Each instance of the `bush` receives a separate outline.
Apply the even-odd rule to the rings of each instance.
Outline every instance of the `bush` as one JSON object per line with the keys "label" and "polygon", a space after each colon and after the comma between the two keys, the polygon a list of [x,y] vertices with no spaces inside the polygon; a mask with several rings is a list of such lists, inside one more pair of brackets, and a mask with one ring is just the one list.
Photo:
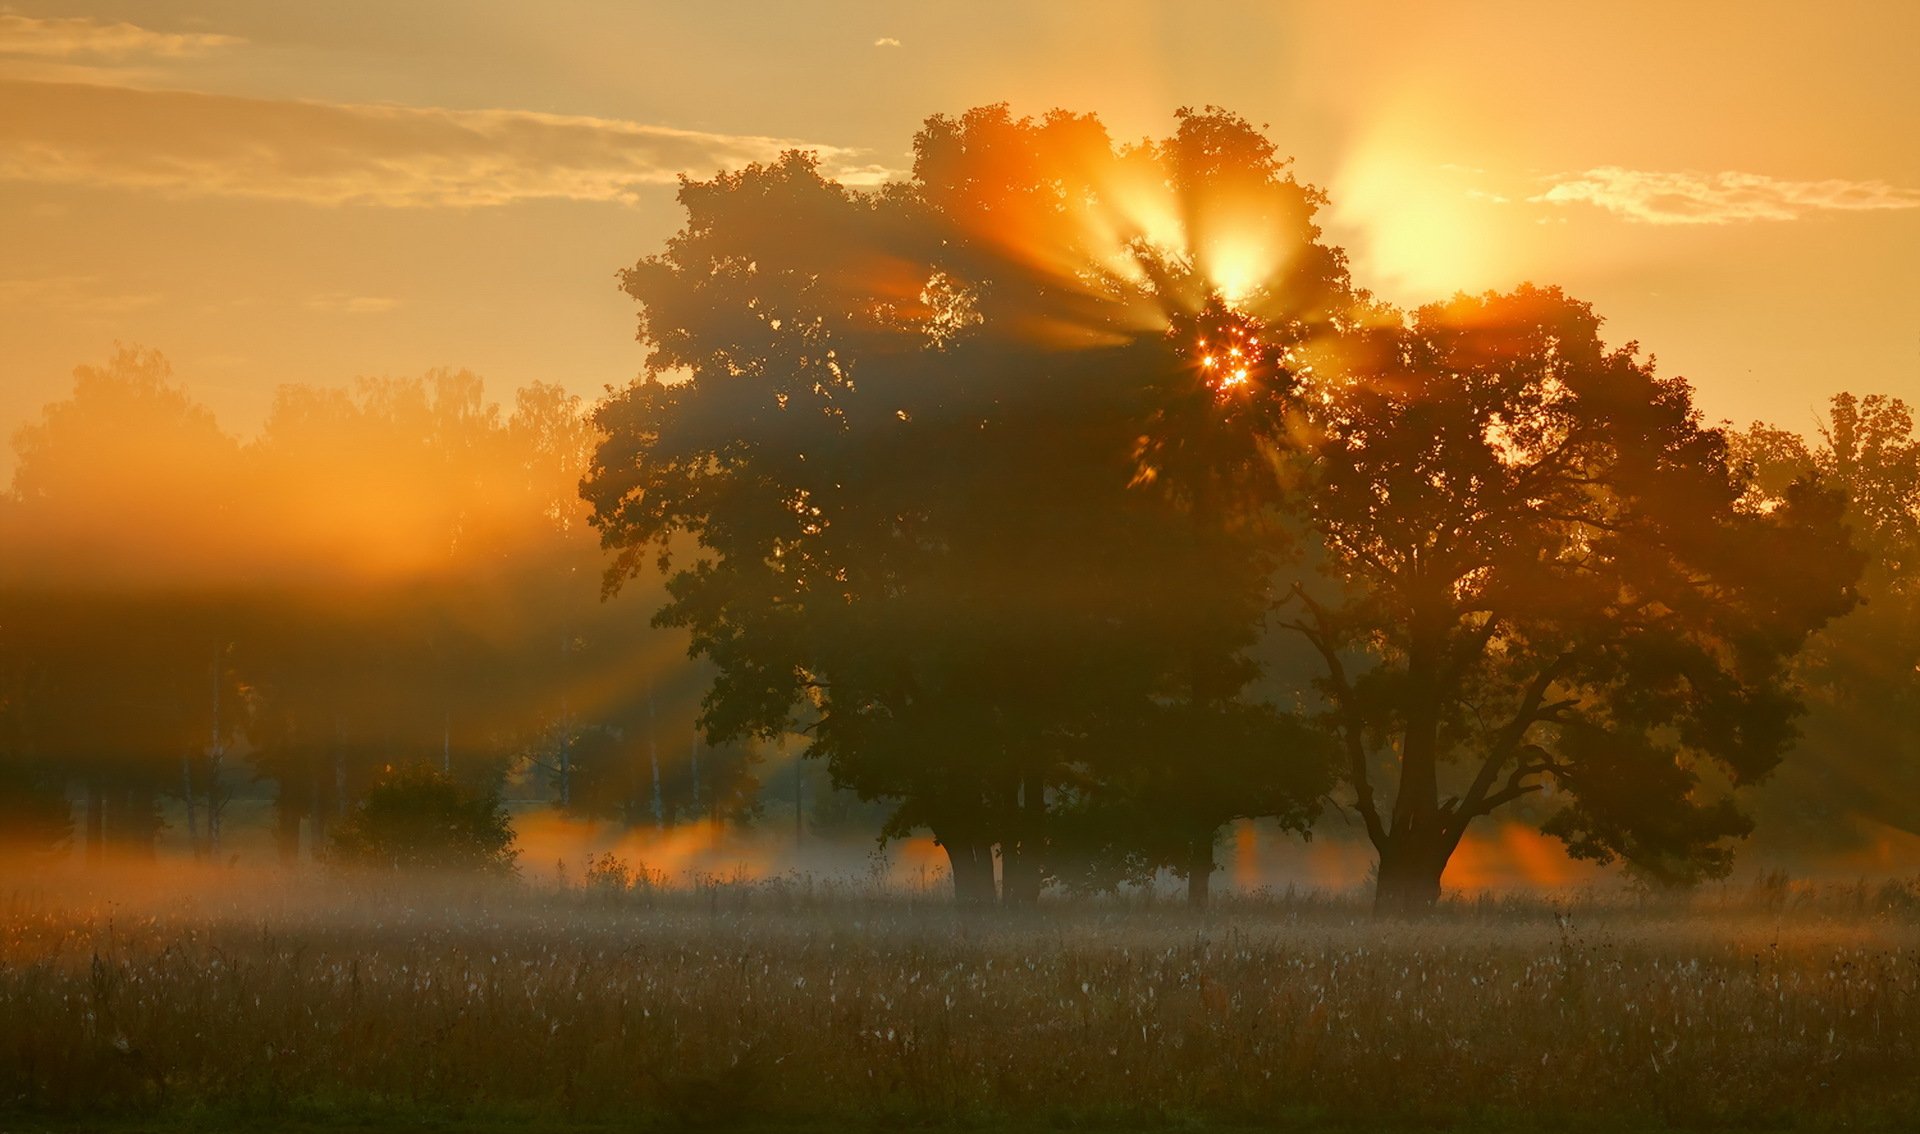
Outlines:
{"label": "bush", "polygon": [[370,792],[333,836],[332,860],[343,865],[515,874],[514,832],[496,789],[474,791],[429,765],[414,765],[393,770]]}

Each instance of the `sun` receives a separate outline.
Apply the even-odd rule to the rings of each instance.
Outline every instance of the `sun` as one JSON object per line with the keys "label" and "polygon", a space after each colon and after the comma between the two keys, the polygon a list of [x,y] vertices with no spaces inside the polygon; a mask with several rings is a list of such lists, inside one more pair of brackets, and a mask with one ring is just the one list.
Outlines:
{"label": "sun", "polygon": [[1202,383],[1223,398],[1250,388],[1260,370],[1263,353],[1258,331],[1251,321],[1237,314],[1224,295],[1219,295],[1213,308],[1201,314],[1202,328],[1195,336],[1193,349]]}

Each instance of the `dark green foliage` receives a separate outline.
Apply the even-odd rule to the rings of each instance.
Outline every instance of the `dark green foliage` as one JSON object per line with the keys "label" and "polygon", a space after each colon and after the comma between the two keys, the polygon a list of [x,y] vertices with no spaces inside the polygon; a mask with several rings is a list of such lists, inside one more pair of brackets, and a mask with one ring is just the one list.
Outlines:
{"label": "dark green foliage", "polygon": [[516,870],[513,830],[496,788],[475,789],[428,765],[412,764],[388,771],[333,834],[332,861],[343,866],[513,874]]}

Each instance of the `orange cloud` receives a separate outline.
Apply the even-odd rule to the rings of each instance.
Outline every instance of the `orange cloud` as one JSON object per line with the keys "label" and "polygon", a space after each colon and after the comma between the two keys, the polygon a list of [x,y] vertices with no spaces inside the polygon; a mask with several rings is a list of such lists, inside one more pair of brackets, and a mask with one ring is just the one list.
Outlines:
{"label": "orange cloud", "polygon": [[[325,205],[482,206],[537,199],[629,201],[639,186],[673,183],[681,173],[701,174],[771,159],[789,148],[815,149],[830,170],[855,154],[852,150],[785,139],[697,132],[612,119],[501,109],[470,110],[279,100],[89,84],[0,80],[0,179],[129,188],[186,196],[231,196],[293,200]],[[849,169],[849,181],[876,179],[876,167]]]}
{"label": "orange cloud", "polygon": [[1557,178],[1551,188],[1529,200],[1556,205],[1588,203],[1631,221],[1660,225],[1703,224],[1717,225],[1758,220],[1793,220],[1809,212],[1902,209],[1920,207],[1920,190],[1899,188],[1881,180],[1853,181],[1843,180],[1791,181],[1732,171],[1715,173],[1641,171],[1608,166]]}
{"label": "orange cloud", "polygon": [[63,274],[59,275],[23,278],[0,278],[0,307],[54,311],[69,315],[109,317],[152,306],[162,301],[163,295],[150,292],[128,292],[108,280],[96,275]]}
{"label": "orange cloud", "polygon": [[222,34],[158,32],[126,22],[108,23],[88,18],[35,18],[0,12],[0,55],[63,59],[86,57],[118,59],[140,56],[176,58],[196,55],[245,42],[239,38]]}

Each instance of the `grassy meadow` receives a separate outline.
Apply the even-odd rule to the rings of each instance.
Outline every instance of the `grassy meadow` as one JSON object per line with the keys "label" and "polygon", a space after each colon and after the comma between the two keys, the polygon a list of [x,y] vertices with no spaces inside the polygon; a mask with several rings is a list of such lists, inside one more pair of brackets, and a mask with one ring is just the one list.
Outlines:
{"label": "grassy meadow", "polygon": [[1920,1119],[1920,883],[1813,889],[1774,882],[1657,904],[1595,894],[1451,901],[1424,924],[1378,924],[1355,897],[1308,894],[1230,898],[1203,917],[1166,902],[1056,902],[1028,915],[959,914],[937,889],[913,893],[789,878],[666,887],[604,871],[574,888],[373,883],[317,874],[135,879],[89,896],[20,882],[6,892],[0,943],[0,1129],[288,1127],[974,1129],[1906,1129]]}

